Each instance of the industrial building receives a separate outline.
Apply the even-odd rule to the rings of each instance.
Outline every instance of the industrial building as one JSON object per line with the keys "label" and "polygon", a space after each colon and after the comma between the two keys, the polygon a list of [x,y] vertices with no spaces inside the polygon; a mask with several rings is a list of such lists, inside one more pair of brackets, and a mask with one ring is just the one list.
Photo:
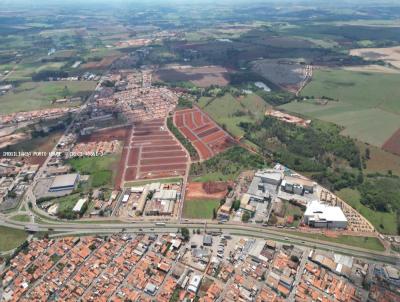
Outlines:
{"label": "industrial building", "polygon": [[316,186],[316,183],[310,180],[298,177],[290,176],[285,176],[281,184],[282,189],[286,192],[301,195],[304,193],[313,193]]}
{"label": "industrial building", "polygon": [[76,187],[79,181],[79,174],[77,173],[73,173],[71,174],[67,174],[56,176],[53,181],[49,189],[50,192],[54,192],[70,190],[74,190]]}
{"label": "industrial building", "polygon": [[323,204],[316,200],[308,203],[306,210],[304,214],[304,222],[310,226],[321,228],[346,228],[348,221],[340,207],[331,206],[326,204]]}
{"label": "industrial building", "polygon": [[280,184],[283,176],[282,177],[282,172],[274,170],[261,170],[255,173],[255,177],[261,178],[260,179],[262,183],[265,183],[275,185],[277,185],[276,186]]}
{"label": "industrial building", "polygon": [[87,201],[87,198],[83,198],[79,199],[73,208],[72,211],[75,212],[79,213],[81,210],[83,206]]}

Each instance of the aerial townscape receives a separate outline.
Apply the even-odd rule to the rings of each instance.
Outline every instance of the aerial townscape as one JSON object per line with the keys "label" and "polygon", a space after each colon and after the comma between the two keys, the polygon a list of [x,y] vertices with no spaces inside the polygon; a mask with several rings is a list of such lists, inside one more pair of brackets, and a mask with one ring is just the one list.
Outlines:
{"label": "aerial townscape", "polygon": [[265,302],[400,302],[400,3],[391,0],[349,1],[298,0],[174,1],[93,0],[89,1],[3,0],[0,8],[0,302],[12,301]]}

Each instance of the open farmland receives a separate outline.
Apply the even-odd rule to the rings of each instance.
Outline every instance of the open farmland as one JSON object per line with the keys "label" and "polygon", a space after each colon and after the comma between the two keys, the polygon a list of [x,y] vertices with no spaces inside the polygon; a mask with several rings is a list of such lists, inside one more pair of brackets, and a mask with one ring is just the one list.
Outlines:
{"label": "open farmland", "polygon": [[[13,91],[0,97],[0,114],[6,114],[23,111],[29,111],[47,108],[60,107],[60,105],[52,104],[52,100],[61,98],[79,96],[87,96],[93,91],[96,85],[96,82],[90,81],[60,81],[56,82],[30,82],[24,83],[19,86]],[[67,105],[73,106],[79,105],[76,103],[68,103]]]}
{"label": "open farmland", "polygon": [[216,66],[204,66],[200,67],[184,66],[172,66],[164,69],[158,70],[155,75],[155,79],[166,82],[190,82],[197,86],[202,87],[208,87],[212,85],[226,86],[229,83],[228,78],[228,70],[222,67]]}
{"label": "open farmland", "polygon": [[191,141],[192,145],[196,148],[202,161],[208,159],[231,146],[233,142],[233,139],[203,112],[197,108],[192,109],[186,109],[175,112],[174,117],[174,122],[176,126],[187,139]]}
{"label": "open farmland", "polygon": [[364,48],[354,49],[350,50],[350,55],[363,57],[364,59],[369,60],[381,60],[392,65],[393,66],[397,68],[400,68],[400,46],[395,46],[397,47],[379,48]]}
{"label": "open farmland", "polygon": [[383,145],[383,149],[387,151],[395,154],[400,156],[400,127]]}
{"label": "open farmland", "polygon": [[227,92],[223,97],[213,98],[204,97],[199,100],[199,106],[213,118],[219,125],[223,125],[228,132],[236,138],[241,138],[244,134],[243,129],[239,127],[239,122],[252,122],[254,119],[263,118],[265,111],[272,107],[265,102],[262,98],[255,94],[251,94],[236,98]]}
{"label": "open farmland", "polygon": [[334,123],[344,127],[342,134],[347,135],[376,146],[381,147],[385,142],[400,126],[400,103],[397,96],[400,94],[400,87],[398,84],[400,80],[400,75],[392,74],[368,73],[336,69],[334,70],[317,70],[314,74],[313,81],[302,90],[302,95],[311,97],[318,99],[323,96],[334,99],[335,101],[322,102],[318,100],[312,100],[300,102],[293,102],[279,107],[285,110]]}
{"label": "open farmland", "polygon": [[144,179],[150,179],[185,176],[186,171],[189,158],[185,150],[167,129],[163,119],[134,124],[123,151],[120,163],[120,178],[122,182],[126,182]]}

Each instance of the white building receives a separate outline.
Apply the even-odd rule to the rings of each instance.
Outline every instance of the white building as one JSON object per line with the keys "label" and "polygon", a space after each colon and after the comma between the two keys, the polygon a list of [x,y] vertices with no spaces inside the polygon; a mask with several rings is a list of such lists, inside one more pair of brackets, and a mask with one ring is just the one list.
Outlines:
{"label": "white building", "polygon": [[342,210],[338,207],[323,204],[316,200],[307,203],[307,208],[304,214],[304,222],[309,225],[314,227],[321,228],[347,228],[347,219],[344,214]]}
{"label": "white building", "polygon": [[194,293],[197,293],[199,287],[201,282],[202,277],[203,276],[194,274],[190,279],[189,284],[187,290]]}
{"label": "white building", "polygon": [[87,201],[87,198],[81,198],[83,199],[79,199],[75,205],[72,210],[74,212],[80,212],[83,206]]}

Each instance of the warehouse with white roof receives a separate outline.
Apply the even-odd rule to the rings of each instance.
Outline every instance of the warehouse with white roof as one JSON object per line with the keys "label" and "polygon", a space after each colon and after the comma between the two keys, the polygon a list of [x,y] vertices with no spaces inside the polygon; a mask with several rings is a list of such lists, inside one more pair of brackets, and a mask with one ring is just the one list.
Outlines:
{"label": "warehouse with white roof", "polygon": [[348,222],[346,217],[340,207],[332,206],[325,204],[323,204],[316,200],[308,202],[306,210],[304,214],[304,222],[310,226],[321,228],[346,228]]}

